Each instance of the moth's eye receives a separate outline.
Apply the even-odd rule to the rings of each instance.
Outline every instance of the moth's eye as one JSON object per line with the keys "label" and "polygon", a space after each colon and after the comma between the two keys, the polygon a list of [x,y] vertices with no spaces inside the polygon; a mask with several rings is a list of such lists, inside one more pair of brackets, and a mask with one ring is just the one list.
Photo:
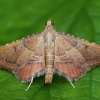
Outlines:
{"label": "moth's eye", "polygon": [[47,24],[47,22],[45,22],[45,27]]}
{"label": "moth's eye", "polygon": [[54,26],[54,22],[51,21],[51,25]]}

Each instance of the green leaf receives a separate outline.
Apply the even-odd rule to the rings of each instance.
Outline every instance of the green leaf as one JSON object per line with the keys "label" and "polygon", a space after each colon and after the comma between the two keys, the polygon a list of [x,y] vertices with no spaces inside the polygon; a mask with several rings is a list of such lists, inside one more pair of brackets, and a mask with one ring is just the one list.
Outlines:
{"label": "green leaf", "polygon": [[[68,33],[87,40],[93,42],[100,43],[100,0],[41,0],[43,1],[37,0],[0,0],[0,44],[2,45],[16,40],[31,34],[34,33],[43,31],[44,27],[44,23],[49,19],[52,19],[55,23],[57,31]],[[5,70],[1,69],[0,72],[0,100],[99,100],[100,98],[100,70],[99,66],[98,66],[89,71],[86,75],[79,80],[72,83],[76,86],[75,90],[68,81],[64,78],[57,75],[54,75],[53,82],[50,84],[45,84],[44,79],[45,76],[39,77],[40,78],[35,78],[33,83],[30,88],[27,92],[25,90],[28,86],[30,84],[24,84],[19,81],[13,74]]]}

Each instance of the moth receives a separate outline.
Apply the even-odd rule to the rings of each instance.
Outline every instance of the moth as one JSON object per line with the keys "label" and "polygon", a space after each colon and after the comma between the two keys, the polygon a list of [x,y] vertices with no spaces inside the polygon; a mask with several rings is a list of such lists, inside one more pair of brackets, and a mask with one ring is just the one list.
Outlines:
{"label": "moth", "polygon": [[73,80],[77,80],[78,79],[86,73],[92,67],[100,64],[100,45],[93,43],[88,42],[88,41],[78,38],[75,37],[68,34],[65,34],[60,32],[56,32],[54,25],[54,23],[50,20],[48,20],[45,26],[45,27],[44,31],[27,37],[5,45],[0,47],[0,67],[6,69],[10,71],[18,78],[23,82],[31,82],[26,90],[27,91],[32,83],[34,78],[45,74],[45,83],[51,83],[53,78],[53,75],[55,72],[63,76],[68,79],[68,80],[72,85],[75,88],[73,84],[72,83]]}

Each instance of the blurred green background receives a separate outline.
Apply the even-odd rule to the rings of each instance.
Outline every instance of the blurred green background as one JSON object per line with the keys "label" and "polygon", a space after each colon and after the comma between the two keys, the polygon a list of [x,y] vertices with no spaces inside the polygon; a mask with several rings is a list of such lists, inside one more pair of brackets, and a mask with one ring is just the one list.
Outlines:
{"label": "blurred green background", "polygon": [[[55,22],[56,30],[62,32],[68,33],[73,35],[87,40],[92,42],[100,43],[100,0],[40,0],[0,0],[0,43],[1,45],[17,40],[32,34],[35,33],[43,31],[44,27],[44,23],[49,19],[51,19]],[[44,76],[37,78],[35,78],[33,83],[28,91],[23,91],[27,88],[28,84],[24,84],[19,81],[14,75],[7,71],[1,69],[0,72],[0,100],[100,100],[100,68],[98,67],[97,67],[88,72],[84,77],[77,81],[72,83],[76,86],[75,90],[66,79],[57,75],[54,75],[53,82],[50,84],[45,84],[44,81]]]}

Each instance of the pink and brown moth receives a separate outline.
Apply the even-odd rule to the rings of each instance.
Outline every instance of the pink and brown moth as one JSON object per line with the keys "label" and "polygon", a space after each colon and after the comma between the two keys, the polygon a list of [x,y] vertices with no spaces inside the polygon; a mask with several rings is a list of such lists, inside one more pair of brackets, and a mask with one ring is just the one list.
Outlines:
{"label": "pink and brown moth", "polygon": [[54,27],[54,23],[50,20],[48,20],[45,27],[44,31],[39,33],[22,39],[15,42],[10,43],[0,47],[0,65],[1,67],[10,71],[18,78],[23,82],[31,82],[26,90],[28,90],[33,81],[34,77],[43,75],[44,73],[45,75],[45,83],[51,83],[53,78],[53,75],[55,72],[63,76],[68,79],[68,81],[72,84],[73,88],[74,86],[71,81],[79,79],[79,78],[91,68],[96,65],[100,64],[100,45],[93,43],[91,43],[85,40],[77,38],[68,34],[64,34],[60,32],[56,32],[55,28]]}

